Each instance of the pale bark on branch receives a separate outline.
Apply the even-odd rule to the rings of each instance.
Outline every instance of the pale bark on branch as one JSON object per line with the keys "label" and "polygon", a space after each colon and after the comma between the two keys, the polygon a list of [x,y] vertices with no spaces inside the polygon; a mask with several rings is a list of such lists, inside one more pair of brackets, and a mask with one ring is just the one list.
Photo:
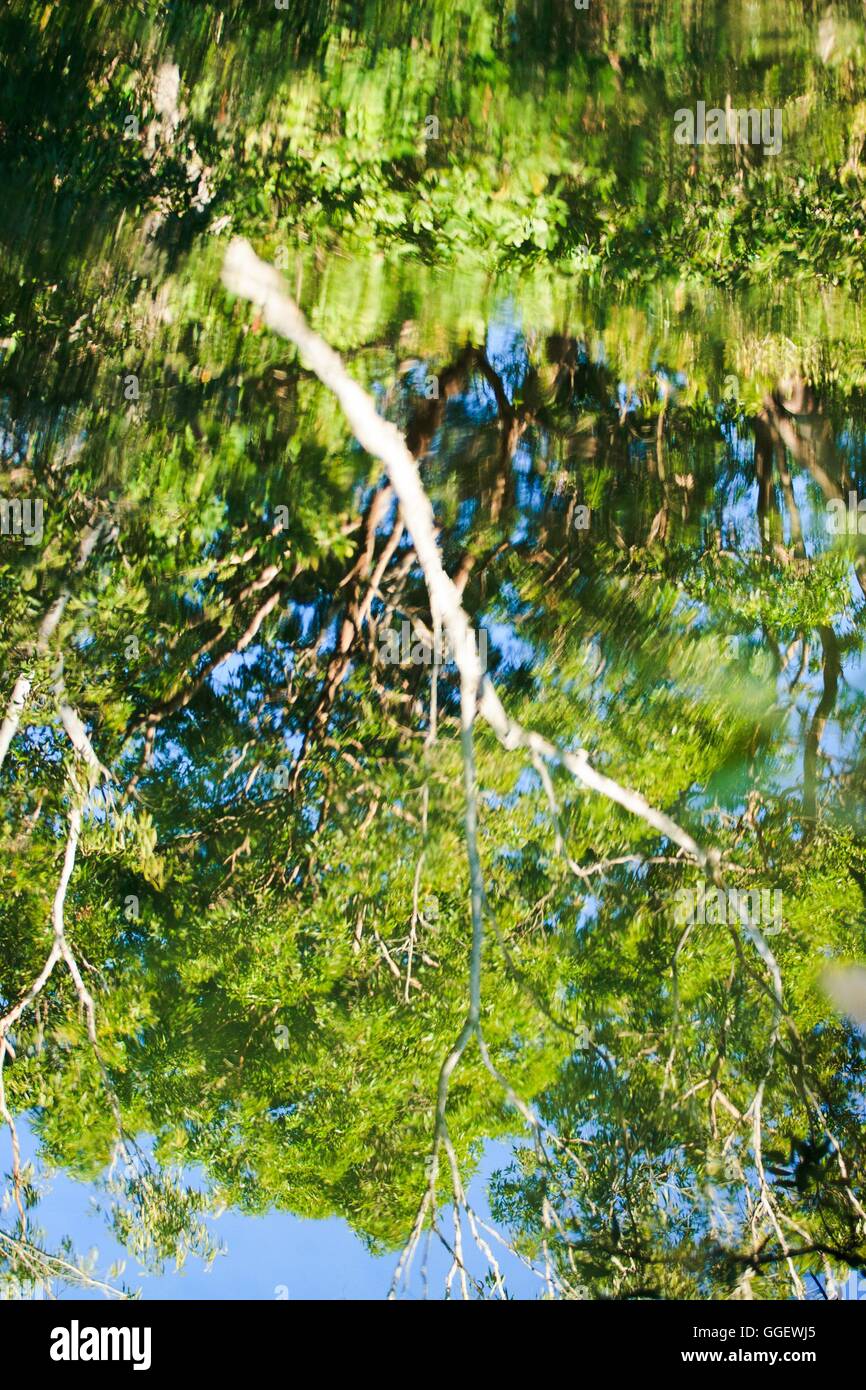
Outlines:
{"label": "pale bark on branch", "polygon": [[[80,808],[73,801],[69,816],[69,829],[61,874],[53,900],[52,911],[53,938],[51,948],[42,968],[22,997],[0,1020],[0,1040],[4,1039],[9,1029],[21,1016],[41,992],[51,975],[58,960],[62,958],[69,964],[73,958],[65,936],[64,911],[67,892],[74,868],[82,821]],[[75,964],[73,978],[80,995],[79,983],[80,975]],[[87,996],[91,1011],[93,1001]]]}
{"label": "pale bark on branch", "polygon": [[[26,672],[21,672],[15,682],[0,729],[0,770],[18,729],[32,687],[32,679]],[[52,639],[64,615],[71,593],[70,585],[64,585],[60,593],[45,613],[37,632],[34,654],[37,659],[47,654]],[[67,704],[60,709],[64,725],[77,750],[100,775],[102,771],[79,717]],[[78,557],[73,572],[77,573],[84,569],[102,533],[102,523],[85,530],[80,541]],[[64,709],[77,721],[77,730],[82,736],[77,744],[72,736]]]}
{"label": "pale bark on branch", "polygon": [[580,783],[621,805],[686,851],[703,870],[716,877],[719,856],[705,849],[667,814],[650,805],[639,792],[623,786],[593,767],[585,750],[563,750],[541,735],[523,727],[508,715],[491,680],[483,672],[473,632],[458,589],[443,567],[432,506],[419,477],[417,465],[398,429],[379,415],[373,400],[347,372],[338,354],[311,328],[286,290],[281,274],[258,257],[245,240],[236,238],[229,247],[222,272],[225,288],[257,305],[271,328],[294,343],[322,383],[335,394],[355,435],[366,451],[383,462],[422,569],[432,605],[439,615],[464,686],[479,691],[478,710],[506,748],[521,748],[564,766]]}
{"label": "pale bark on branch", "polygon": [[[222,270],[225,288],[259,306],[268,325],[295,345],[320,380],[335,394],[358,441],[372,455],[382,461],[423,572],[432,606],[447,636],[463,689],[478,692],[478,710],[506,749],[526,749],[534,759],[561,764],[578,782],[623,807],[685,851],[717,886],[724,887],[718,850],[706,848],[666,813],[651,805],[640,792],[622,785],[593,766],[585,750],[565,750],[537,732],[526,729],[508,715],[493,684],[482,668],[475,639],[459,590],[443,567],[432,506],[419,477],[417,464],[398,429],[379,415],[373,400],[347,372],[339,355],[311,328],[285,288],[281,274],[259,258],[245,240],[238,238],[230,244]],[[742,931],[764,963],[770,975],[778,1020],[784,1009],[780,970],[765,935],[744,911],[739,914]]]}

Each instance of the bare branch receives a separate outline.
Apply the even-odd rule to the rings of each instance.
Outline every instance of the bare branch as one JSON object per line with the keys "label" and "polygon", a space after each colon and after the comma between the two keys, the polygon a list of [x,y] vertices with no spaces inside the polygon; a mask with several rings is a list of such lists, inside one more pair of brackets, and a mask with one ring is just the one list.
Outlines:
{"label": "bare branch", "polygon": [[[18,729],[21,717],[32,688],[32,679],[23,671],[16,680],[0,730],[0,770]],[[58,596],[47,610],[39,626],[35,646],[35,658],[44,656],[60,623],[71,595],[71,586],[65,585]],[[84,569],[102,533],[104,524],[100,523],[93,527],[88,527],[83,534],[79,546],[79,552],[73,573],[77,573]]]}
{"label": "bare branch", "polygon": [[650,805],[640,793],[625,787],[593,768],[585,750],[562,750],[538,733],[525,730],[507,714],[492,683],[483,672],[473,634],[456,585],[444,569],[437,541],[432,506],[419,477],[417,465],[398,429],[379,415],[372,399],[347,372],[338,354],[312,329],[286,291],[281,273],[258,258],[246,241],[236,238],[229,247],[223,267],[223,282],[230,291],[259,305],[269,326],[294,343],[320,380],[335,394],[358,441],[373,456],[382,460],[423,571],[431,602],[446,633],[464,687],[480,692],[479,711],[506,748],[522,748],[566,767],[579,781],[629,810],[689,853],[702,869],[716,875],[719,857],[705,850],[670,817]]}

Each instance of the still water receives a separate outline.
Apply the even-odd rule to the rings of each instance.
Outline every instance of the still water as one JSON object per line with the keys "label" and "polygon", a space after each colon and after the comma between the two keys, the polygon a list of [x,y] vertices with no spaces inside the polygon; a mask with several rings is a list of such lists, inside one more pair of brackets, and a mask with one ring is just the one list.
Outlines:
{"label": "still water", "polygon": [[[0,1011],[5,1018],[0,1275],[13,1296],[140,1290],[145,1297],[382,1298],[392,1283],[411,1297],[848,1298],[864,1260],[863,1095],[866,953],[863,725],[866,712],[866,340],[861,300],[866,44],[856,6],[803,18],[802,6],[462,4],[294,7],[167,4],[155,15],[12,1],[1,20],[0,583],[4,729],[0,742]],[[459,674],[437,625],[409,516],[307,361],[220,279],[227,246],[245,236],[405,440],[433,506],[438,548],[505,709],[545,744],[505,746],[475,717],[476,825],[466,811]],[[677,144],[674,112],[698,102],[782,111],[781,148]],[[474,849],[484,890],[469,902]]]}

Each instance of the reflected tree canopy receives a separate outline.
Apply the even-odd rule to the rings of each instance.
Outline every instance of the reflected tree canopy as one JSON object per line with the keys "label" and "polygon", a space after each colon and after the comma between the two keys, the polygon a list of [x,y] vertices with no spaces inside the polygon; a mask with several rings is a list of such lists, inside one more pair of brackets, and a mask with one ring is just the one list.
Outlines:
{"label": "reflected tree canopy", "polygon": [[[142,1265],[215,1254],[207,1216],[217,1207],[343,1217],[372,1249],[394,1252],[396,1292],[418,1293],[427,1238],[448,1246],[452,1295],[504,1297],[515,1259],[537,1270],[539,1297],[697,1298],[830,1296],[866,1259],[862,1077],[866,1015],[863,618],[866,589],[866,365],[862,306],[866,52],[859,5],[720,4],[443,0],[431,4],[165,5],[158,17],[122,7],[10,2],[0,22],[0,152],[6,195],[0,208],[0,444],[3,725],[0,735],[0,1108],[4,1121],[0,1271],[25,1287],[92,1280],[82,1261],[39,1230],[41,1171],[19,1161],[15,1122],[28,1117],[42,1163],[98,1185],[115,1234]],[[430,1167],[443,1069],[468,1015],[473,939],[459,673],[396,490],[305,358],[220,278],[233,235],[247,237],[404,440],[433,506],[438,548],[508,716],[626,791],[618,800],[476,719],[477,848],[483,882],[479,1026],[450,1075],[439,1159]],[[784,151],[675,146],[672,113],[700,98],[784,111]],[[513,1151],[491,1182],[492,1225],[470,1206],[465,1189],[491,1139]],[[633,808],[636,794],[683,838]]]}

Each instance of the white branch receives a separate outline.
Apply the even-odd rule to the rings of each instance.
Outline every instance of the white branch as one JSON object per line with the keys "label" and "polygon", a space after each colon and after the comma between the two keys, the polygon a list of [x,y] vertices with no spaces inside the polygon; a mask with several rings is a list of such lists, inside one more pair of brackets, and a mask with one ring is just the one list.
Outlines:
{"label": "white branch", "polygon": [[[0,1020],[0,1040],[4,1039],[9,1029],[25,1011],[42,990],[50,977],[58,960],[63,957],[67,963],[74,960],[65,937],[64,914],[66,895],[74,868],[81,827],[81,810],[73,802],[69,818],[69,830],[61,875],[55,894],[52,907],[53,939],[51,949],[41,970],[21,999]],[[75,979],[77,965],[72,975],[78,989],[79,981]]]}
{"label": "white branch", "polygon": [[60,718],[76,753],[86,764],[95,780],[111,778],[109,772],[99,760],[83,722],[75,709],[64,701],[59,708]]}
{"label": "white branch", "polygon": [[491,680],[483,672],[474,637],[457,588],[445,570],[437,543],[433,508],[419,477],[417,466],[398,429],[379,415],[372,399],[347,372],[338,354],[309,326],[299,308],[288,294],[281,273],[261,260],[244,239],[233,240],[226,254],[222,276],[226,288],[259,306],[268,325],[293,343],[321,381],[335,394],[358,441],[373,456],[382,460],[423,571],[431,602],[445,630],[464,687],[480,692],[479,711],[506,748],[522,748],[564,766],[577,780],[629,810],[685,850],[702,869],[715,876],[719,856],[704,849],[668,815],[651,806],[641,794],[624,786],[592,767],[585,750],[562,750],[538,733],[524,729],[507,714]]}
{"label": "white branch", "polygon": [[[23,671],[16,680],[0,730],[0,770],[18,729],[21,717],[32,688],[32,680]],[[63,616],[71,594],[71,588],[66,584],[46,612],[38,629],[35,647],[35,658],[44,656]],[[101,534],[102,524],[85,529],[80,542],[78,558],[74,567],[76,573],[84,568]]]}

